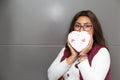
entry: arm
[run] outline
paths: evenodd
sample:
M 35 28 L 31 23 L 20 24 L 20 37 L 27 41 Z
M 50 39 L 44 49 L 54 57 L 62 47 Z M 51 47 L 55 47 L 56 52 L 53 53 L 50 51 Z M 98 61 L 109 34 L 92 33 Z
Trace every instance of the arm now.
M 62 57 L 64 54 L 64 52 L 65 48 L 63 48 L 58 55 L 56 59 L 55 59 L 51 65 L 48 70 L 48 76 L 49 80 L 58 80 L 70 67 L 71 66 L 67 64 L 67 60 L 66 59 L 61 62 L 60 61 Z
M 98 52 L 94 57 L 92 61 L 91 66 L 89 64 L 88 59 L 86 59 L 79 64 L 78 67 L 81 73 L 84 80 L 104 80 L 106 76 L 110 66 L 110 56 L 108 50 L 105 48 L 101 48 Z

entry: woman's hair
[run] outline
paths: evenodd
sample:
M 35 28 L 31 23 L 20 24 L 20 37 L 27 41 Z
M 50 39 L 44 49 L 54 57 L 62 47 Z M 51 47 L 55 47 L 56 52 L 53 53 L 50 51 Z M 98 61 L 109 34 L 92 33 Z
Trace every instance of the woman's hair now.
M 93 37 L 94 43 L 100 44 L 101 45 L 107 47 L 106 44 L 105 37 L 104 39 L 102 28 L 96 16 L 92 11 L 88 10 L 83 10 L 85 11 L 81 11 L 76 14 L 73 19 L 70 25 L 69 33 L 72 31 L 74 31 L 74 25 L 77 20 L 80 16 L 87 16 L 91 21 L 93 26 L 93 30 L 94 32 Z M 66 47 L 67 48 L 68 48 L 67 44 Z

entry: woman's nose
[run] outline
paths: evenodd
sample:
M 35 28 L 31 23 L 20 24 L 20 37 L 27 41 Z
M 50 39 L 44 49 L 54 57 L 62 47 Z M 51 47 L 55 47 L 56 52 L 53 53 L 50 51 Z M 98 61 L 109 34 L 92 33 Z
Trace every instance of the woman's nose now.
M 83 27 L 81 27 L 80 32 L 85 30 L 83 28 Z

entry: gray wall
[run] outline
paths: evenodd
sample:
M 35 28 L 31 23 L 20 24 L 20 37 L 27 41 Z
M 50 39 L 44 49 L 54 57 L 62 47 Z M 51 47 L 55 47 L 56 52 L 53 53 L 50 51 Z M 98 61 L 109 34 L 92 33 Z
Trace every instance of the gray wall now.
M 57 55 L 58 53 L 64 45 L 65 44 L 66 36 L 71 20 L 75 14 L 76 13 L 81 10 L 88 9 L 92 10 L 97 16 L 102 24 L 104 33 L 107 40 L 109 44 L 111 57 L 111 80 L 119 80 L 120 78 L 119 73 L 120 75 L 120 68 L 119 70 L 120 65 L 119 61 L 120 61 L 119 55 L 120 49 L 120 26 L 119 28 L 120 22 L 120 1 L 118 0 L 65 0 L 0 0 L 0 80 L 47 80 L 47 70 L 50 65 Z

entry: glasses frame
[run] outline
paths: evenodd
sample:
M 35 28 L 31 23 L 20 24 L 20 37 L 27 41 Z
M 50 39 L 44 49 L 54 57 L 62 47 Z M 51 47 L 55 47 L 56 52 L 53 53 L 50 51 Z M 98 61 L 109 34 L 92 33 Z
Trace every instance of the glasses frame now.
M 79 28 L 81 30 L 82 27 L 84 31 L 88 31 L 92 29 L 91 28 L 94 26 L 90 23 L 84 23 L 84 26 L 80 26 L 82 25 L 78 22 L 77 22 L 74 24 L 74 28 Z M 89 25 L 89 26 L 88 27 L 88 25 Z

